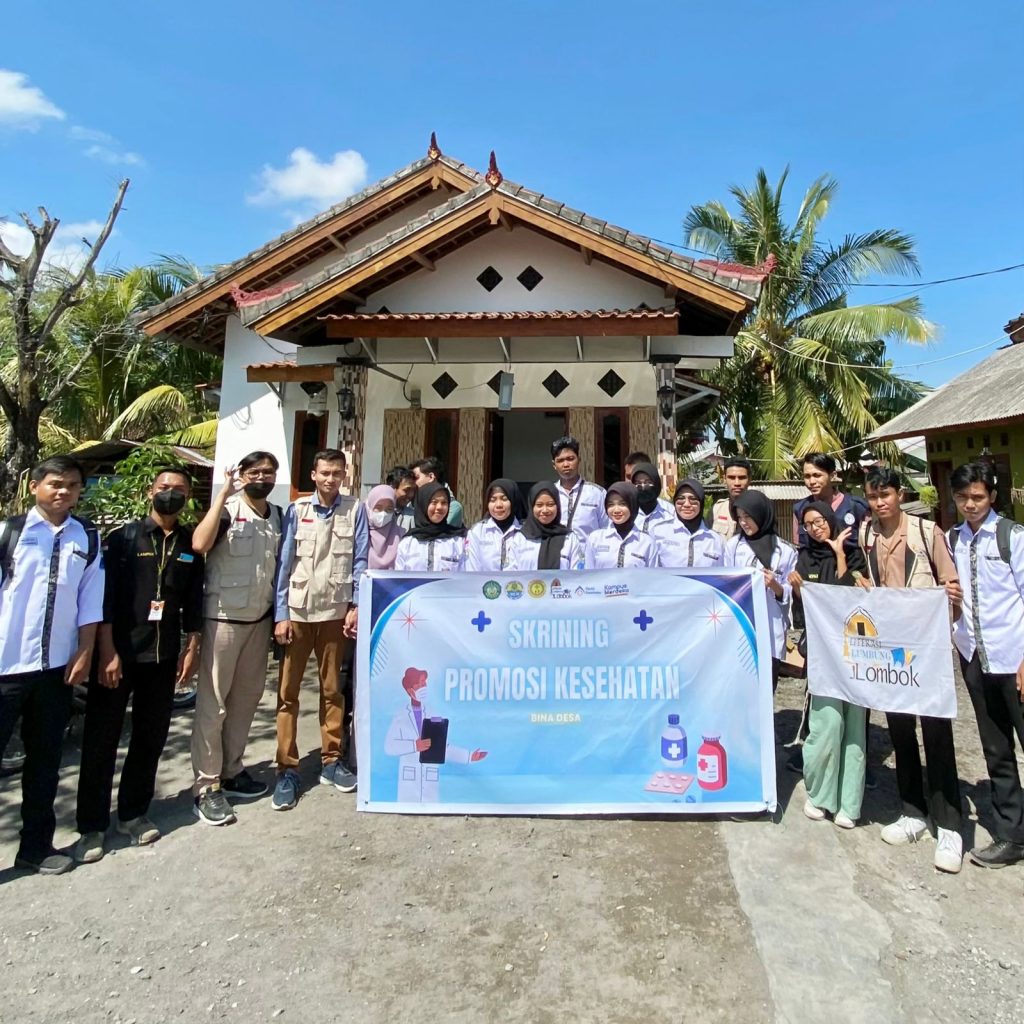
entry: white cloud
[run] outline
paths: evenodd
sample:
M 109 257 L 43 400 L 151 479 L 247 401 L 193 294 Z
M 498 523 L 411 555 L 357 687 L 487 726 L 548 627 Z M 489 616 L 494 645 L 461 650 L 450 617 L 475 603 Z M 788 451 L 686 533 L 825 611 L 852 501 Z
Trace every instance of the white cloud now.
M 109 144 L 115 141 L 111 135 L 105 132 L 89 128 L 79 125 L 73 125 L 69 131 L 70 137 L 80 141 Z
M 0 68 L 0 125 L 5 125 L 33 130 L 38 127 L 38 122 L 45 118 L 63 120 L 66 116 L 64 112 L 47 98 L 38 87 L 30 85 L 28 78 L 25 74 L 8 69 Z
M 125 165 L 138 166 L 144 164 L 143 158 L 138 154 L 130 151 L 116 150 L 100 144 L 92 144 L 84 150 L 84 156 L 114 165 Z
M 357 151 L 349 150 L 336 153 L 328 161 L 321 161 L 308 149 L 299 146 L 291 152 L 288 163 L 280 169 L 265 165 L 259 176 L 261 191 L 247 197 L 249 203 L 257 205 L 293 204 L 298 203 L 318 208 L 336 203 L 358 191 L 367 181 L 368 169 L 365 159 Z
M 47 250 L 46 262 L 49 267 L 77 271 L 87 257 L 89 250 L 81 239 L 86 238 L 93 243 L 103 227 L 103 222 L 93 221 L 64 223 L 60 224 Z M 11 221 L 0 221 L 0 236 L 10 249 L 17 255 L 25 255 L 31 250 L 33 241 L 31 233 L 23 224 Z

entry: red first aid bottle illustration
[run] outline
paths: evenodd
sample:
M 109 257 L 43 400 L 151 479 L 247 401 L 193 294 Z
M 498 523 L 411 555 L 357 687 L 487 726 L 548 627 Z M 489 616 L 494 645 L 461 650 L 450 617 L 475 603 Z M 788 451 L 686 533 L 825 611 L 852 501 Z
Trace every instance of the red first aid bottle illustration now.
M 697 780 L 700 787 L 705 790 L 714 791 L 723 789 L 728 782 L 727 759 L 726 752 L 720 742 L 719 737 L 704 737 L 697 756 Z

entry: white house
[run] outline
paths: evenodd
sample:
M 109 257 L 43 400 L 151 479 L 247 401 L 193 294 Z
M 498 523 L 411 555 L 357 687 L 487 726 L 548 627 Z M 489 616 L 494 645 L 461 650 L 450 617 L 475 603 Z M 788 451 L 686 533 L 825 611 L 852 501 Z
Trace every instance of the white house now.
M 716 397 L 691 375 L 731 355 L 734 335 L 757 297 L 766 270 L 694 260 L 503 179 L 492 154 L 489 172 L 483 175 L 440 153 L 433 136 L 428 155 L 288 232 L 143 314 L 144 331 L 224 355 L 215 473 L 248 451 L 267 448 L 282 461 L 275 501 L 308 492 L 311 455 L 320 447 L 341 446 L 350 458 L 349 488 L 364 493 L 391 466 L 439 454 L 470 521 L 482 513 L 482 491 L 488 480 L 503 475 L 528 483 L 551 476 L 549 442 L 567 432 L 580 438 L 584 476 L 605 485 L 621 477 L 623 457 L 636 448 L 658 453 L 669 476 L 674 475 L 674 408 Z M 512 374 L 511 409 L 498 409 L 501 374 Z

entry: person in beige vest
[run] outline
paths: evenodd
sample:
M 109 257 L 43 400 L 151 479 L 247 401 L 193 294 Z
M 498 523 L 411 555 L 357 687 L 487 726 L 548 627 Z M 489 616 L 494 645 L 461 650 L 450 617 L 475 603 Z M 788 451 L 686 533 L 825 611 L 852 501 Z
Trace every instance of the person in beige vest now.
M 348 644 L 355 634 L 357 618 L 356 599 L 359 578 L 367 566 L 369 535 L 364 505 L 355 497 L 340 494 L 347 464 L 343 452 L 328 448 L 315 454 L 311 476 L 316 493 L 294 502 L 286 511 L 275 588 L 275 639 L 284 648 L 280 671 L 277 719 L 277 782 L 272 800 L 273 810 L 294 808 L 299 796 L 298 753 L 296 734 L 301 680 L 311 652 L 316 655 L 320 688 L 321 768 L 320 781 L 347 793 L 356 789 L 356 777 L 340 759 L 345 706 L 340 687 L 340 672 Z
M 743 493 L 750 487 L 752 476 L 752 465 L 749 460 L 741 457 L 731 457 L 726 459 L 723 468 L 723 477 L 729 496 L 714 502 L 708 526 L 726 541 L 736 533 L 737 523 L 732 514 L 731 502 L 736 497 Z
M 194 813 L 202 823 L 221 826 L 235 820 L 232 802 L 255 799 L 267 793 L 268 786 L 249 775 L 242 762 L 255 712 L 266 686 L 267 661 L 273 627 L 274 582 L 282 528 L 282 509 L 266 501 L 276 482 L 278 459 L 267 451 L 253 451 L 225 471 L 224 483 L 193 535 L 193 550 L 207 556 L 200 669 L 190 752 L 194 775 Z

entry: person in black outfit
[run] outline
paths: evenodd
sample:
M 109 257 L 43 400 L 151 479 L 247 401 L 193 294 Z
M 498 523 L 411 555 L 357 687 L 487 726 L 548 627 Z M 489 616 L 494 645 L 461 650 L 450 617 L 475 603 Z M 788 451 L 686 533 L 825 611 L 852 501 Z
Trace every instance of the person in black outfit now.
M 171 468 L 159 471 L 149 491 L 152 504 L 150 515 L 115 530 L 109 537 L 105 553 L 107 575 L 103 623 L 100 629 L 98 674 L 88 689 L 77 805 L 77 823 L 81 837 L 74 850 L 78 863 L 96 862 L 105 854 L 104 837 L 110 822 L 110 804 L 117 751 L 129 698 L 132 702 L 132 731 L 118 789 L 118 831 L 129 836 L 134 845 L 147 845 L 160 837 L 160 830 L 146 817 L 154 792 L 157 767 L 167 737 L 177 684 L 189 678 L 197 664 L 202 617 L 203 559 L 192 550 L 192 528 L 181 525 L 177 519 L 191 492 L 191 478 L 185 469 Z M 182 650 L 181 633 L 187 633 L 187 643 Z

